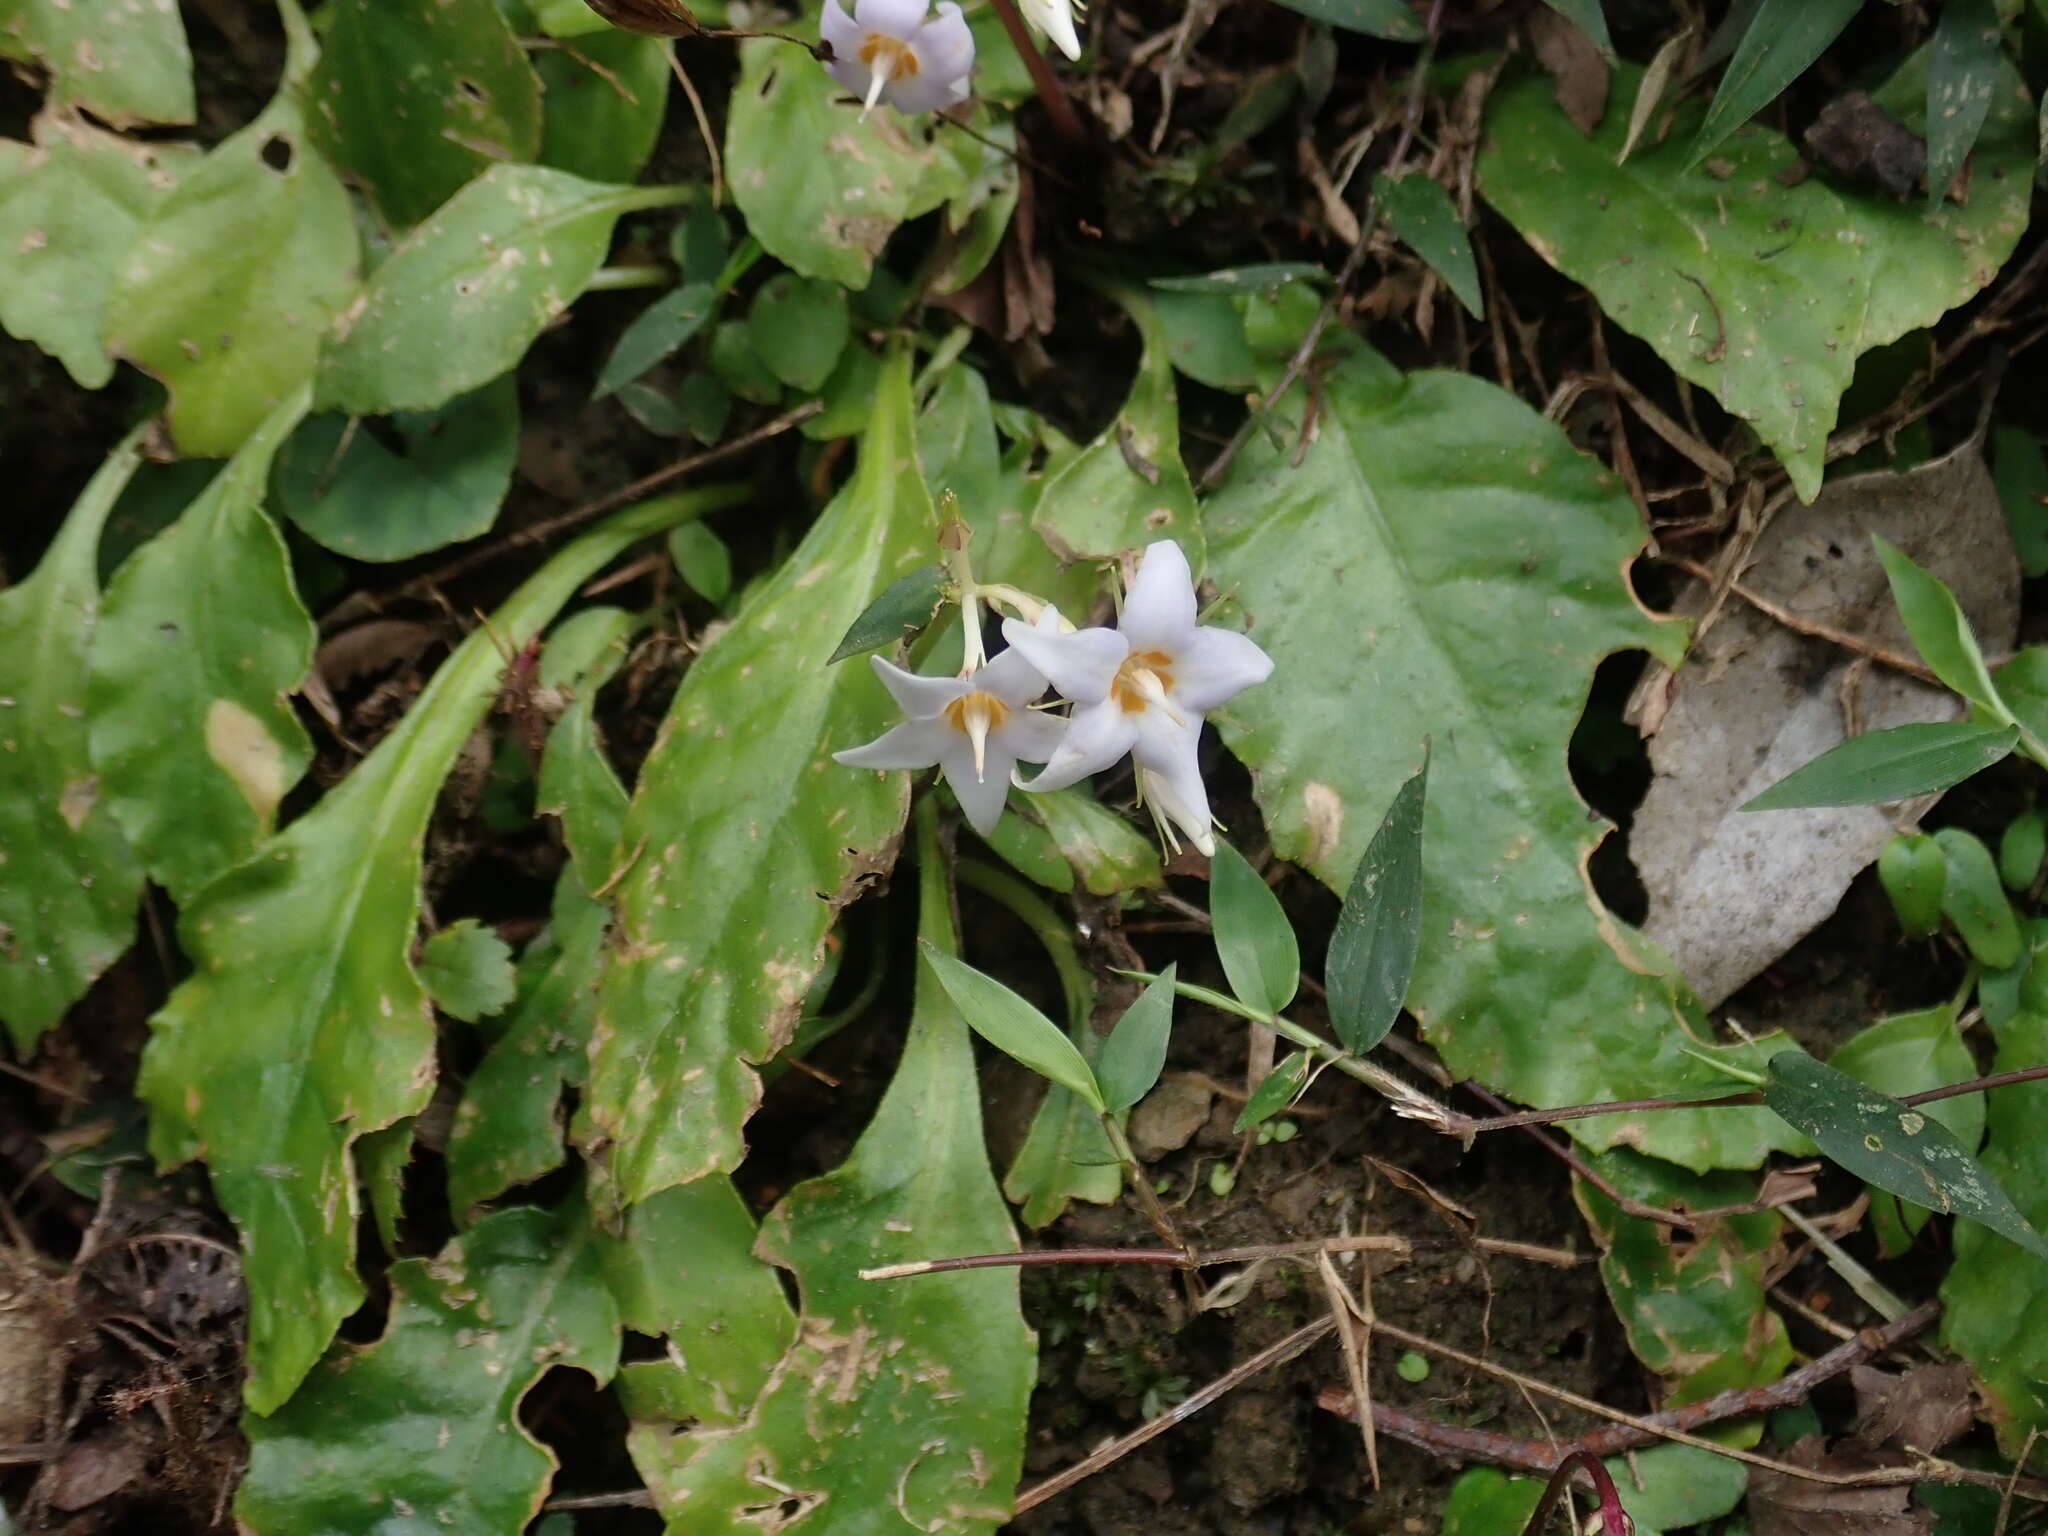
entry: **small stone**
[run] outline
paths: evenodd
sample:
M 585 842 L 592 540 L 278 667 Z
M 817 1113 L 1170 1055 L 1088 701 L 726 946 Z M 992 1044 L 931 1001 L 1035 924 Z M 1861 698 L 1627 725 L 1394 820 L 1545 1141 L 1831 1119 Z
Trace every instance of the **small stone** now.
M 1161 1083 L 1144 1099 L 1131 1116 L 1127 1133 L 1133 1149 L 1141 1161 L 1149 1162 L 1185 1146 L 1210 1116 L 1214 1096 L 1211 1090 L 1194 1082 L 1172 1080 Z

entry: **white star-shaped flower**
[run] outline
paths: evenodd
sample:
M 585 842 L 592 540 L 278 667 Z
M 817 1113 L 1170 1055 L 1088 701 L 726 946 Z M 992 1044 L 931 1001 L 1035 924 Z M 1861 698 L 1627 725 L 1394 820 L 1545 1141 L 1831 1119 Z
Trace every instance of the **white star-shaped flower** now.
M 852 17 L 834 0 L 825 0 L 819 28 L 834 57 L 825 66 L 838 82 L 865 102 L 865 111 L 884 100 L 906 116 L 949 107 L 967 99 L 975 52 L 974 37 L 956 2 L 943 0 L 929 17 L 927 0 L 856 0 Z
M 872 742 L 833 754 L 837 763 L 885 770 L 939 766 L 972 827 L 985 837 L 993 830 L 1002 813 L 1017 761 L 1041 763 L 1053 756 L 1066 729 L 1066 721 L 1028 707 L 1046 691 L 1047 679 L 1014 647 L 965 677 L 924 676 L 907 671 L 878 656 L 870 658 L 873 668 L 908 718 Z
M 1081 8 L 1070 0 L 1019 0 L 1019 9 L 1026 21 L 1042 32 L 1071 60 L 1079 59 L 1082 49 L 1075 23 L 1075 12 Z
M 1035 791 L 1058 789 L 1112 765 L 1128 751 L 1134 761 L 1141 793 L 1203 853 L 1213 852 L 1210 809 L 1196 754 L 1205 713 L 1271 674 L 1272 660 L 1242 633 L 1196 624 L 1197 604 L 1190 568 L 1178 543 L 1156 542 L 1144 552 L 1116 629 L 1091 628 L 1065 634 L 1007 619 L 1003 631 L 1010 644 L 1075 705 L 1066 733 L 1041 774 L 1022 787 Z

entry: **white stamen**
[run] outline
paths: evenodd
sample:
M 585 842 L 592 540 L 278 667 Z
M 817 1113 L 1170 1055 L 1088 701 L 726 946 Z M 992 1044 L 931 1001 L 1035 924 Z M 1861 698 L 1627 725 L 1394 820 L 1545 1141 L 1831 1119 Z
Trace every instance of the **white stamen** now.
M 962 711 L 964 729 L 972 745 L 977 782 L 985 781 L 986 744 L 992 723 L 992 713 L 985 695 L 978 692 L 969 696 Z
M 861 115 L 862 121 L 873 111 L 891 77 L 890 65 L 894 57 L 892 50 L 884 48 L 875 50 L 876 55 L 873 63 L 870 83 Z

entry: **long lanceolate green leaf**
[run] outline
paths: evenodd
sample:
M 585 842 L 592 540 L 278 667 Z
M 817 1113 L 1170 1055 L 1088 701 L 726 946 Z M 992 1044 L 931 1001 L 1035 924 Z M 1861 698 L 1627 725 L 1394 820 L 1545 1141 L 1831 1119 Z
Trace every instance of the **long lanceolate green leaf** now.
M 34 574 L 0 594 L 0 1017 L 18 1050 L 27 1051 L 131 941 L 143 872 L 98 789 L 89 756 L 86 718 L 87 652 L 99 606 L 95 556 L 107 515 L 140 462 L 141 427 L 120 443 L 83 492 Z
M 937 534 L 933 506 L 913 454 L 907 358 L 887 365 L 855 475 L 776 575 L 765 582 L 687 673 L 643 771 L 621 837 L 621 859 L 633 861 L 617 887 L 618 941 L 601 982 L 590 1081 L 575 1135 L 611 1180 L 611 1197 L 624 1205 L 739 1163 L 740 1129 L 760 1095 L 753 1067 L 785 1044 L 817 968 L 831 918 L 865 875 L 888 867 L 908 803 L 907 776 L 839 767 L 829 754 L 878 735 L 895 717 L 885 693 L 866 668 L 826 665 L 836 644 L 876 592 L 929 557 Z
M 1736 49 L 1691 148 L 1688 166 L 1697 165 L 1736 129 L 1764 108 L 1809 67 L 1842 31 L 1862 4 L 1862 0 L 1763 0 Z
M 897 1536 L 908 1531 L 960 1536 L 990 1531 L 1006 1518 L 1022 1456 L 1025 1407 L 1036 1373 L 1034 1344 L 1019 1312 L 1016 1271 L 1005 1267 L 870 1282 L 859 1277 L 863 1268 L 1014 1247 L 1015 1234 L 987 1163 L 970 1035 L 929 965 L 919 967 L 910 1033 L 890 1088 L 845 1165 L 792 1191 L 763 1224 L 759 1250 L 794 1274 L 803 1301 L 797 1338 L 745 1419 L 731 1426 L 662 1438 L 647 1433 L 635 1439 L 635 1458 L 677 1536 L 759 1536 L 761 1506 L 779 1507 L 786 1536 Z M 956 942 L 928 804 L 920 863 L 920 931 L 929 953 L 949 954 Z
M 215 1194 L 242 1234 L 251 1303 L 248 1406 L 268 1414 L 288 1397 L 364 1294 L 353 1265 L 357 1192 L 349 1152 L 358 1137 L 420 1110 L 435 1071 L 432 1009 L 408 959 L 417 924 L 422 838 L 443 778 L 496 695 L 506 660 L 499 647 L 524 647 L 588 578 L 630 544 L 728 495 L 718 487 L 630 508 L 564 548 L 446 661 L 398 727 L 318 806 L 200 891 L 181 915 L 179 936 L 194 970 L 154 1018 L 138 1091 L 151 1107 L 151 1150 L 166 1165 L 204 1157 Z
M 2019 727 L 1963 722 L 1933 722 L 1899 726 L 1855 736 L 1815 758 L 1740 807 L 1747 812 L 1805 807 L 1890 803 L 1946 789 L 2008 756 L 2019 739 Z
M 1425 736 L 1435 739 L 1425 820 L 1421 946 L 1407 1002 L 1452 1068 L 1529 1103 L 1549 1105 L 1656 1094 L 1692 1095 L 1723 1080 L 1685 1052 L 1703 1030 L 1696 1003 L 1665 957 L 1600 906 L 1582 867 L 1604 830 L 1573 791 L 1564 756 L 1597 660 L 1620 646 L 1672 652 L 1677 626 L 1652 624 L 1633 603 L 1620 572 L 1641 539 L 1639 519 L 1622 489 L 1523 404 L 1483 381 L 1438 372 L 1405 376 L 1362 350 L 1326 374 L 1314 441 L 1298 466 L 1292 445 L 1254 440 L 1207 511 L 1213 580 L 1242 604 L 1251 632 L 1277 663 L 1272 679 L 1214 713 L 1227 743 L 1250 767 L 1276 850 L 1342 891 Z M 1693 1167 L 1752 1165 L 1788 1132 L 1762 1110 L 1713 1110 L 1583 1120 L 1574 1132 L 1598 1147 L 1620 1140 Z
M 287 698 L 305 678 L 314 647 L 314 628 L 295 592 L 285 545 L 262 509 L 272 457 L 307 409 L 311 389 L 302 384 L 255 432 L 174 525 L 134 553 L 111 580 L 92 648 L 88 704 L 93 762 L 109 807 L 158 882 L 182 902 L 216 874 L 246 857 L 271 830 L 276 807 L 310 760 L 311 746 Z

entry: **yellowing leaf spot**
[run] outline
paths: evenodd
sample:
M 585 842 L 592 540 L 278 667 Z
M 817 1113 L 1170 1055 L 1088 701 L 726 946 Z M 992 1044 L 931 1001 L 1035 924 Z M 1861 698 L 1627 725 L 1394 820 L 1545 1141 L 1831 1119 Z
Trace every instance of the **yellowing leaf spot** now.
M 285 789 L 283 752 L 277 740 L 253 714 L 229 699 L 215 699 L 209 706 L 204 727 L 208 756 L 227 774 L 259 817 L 267 820 L 274 811 Z
M 1307 843 L 1301 862 L 1312 866 L 1319 863 L 1336 850 L 1341 840 L 1344 814 L 1342 801 L 1335 789 L 1326 783 L 1311 781 L 1303 790 L 1304 829 Z

